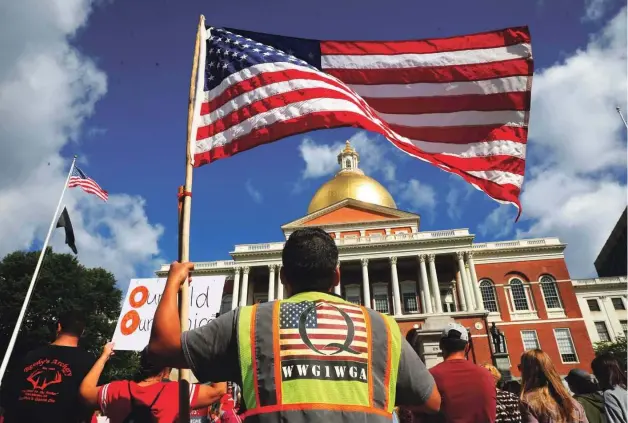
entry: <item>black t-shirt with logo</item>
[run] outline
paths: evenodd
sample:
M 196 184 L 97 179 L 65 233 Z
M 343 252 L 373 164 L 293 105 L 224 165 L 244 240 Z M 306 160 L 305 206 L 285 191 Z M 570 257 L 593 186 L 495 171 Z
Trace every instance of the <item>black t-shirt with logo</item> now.
M 11 404 L 7 404 L 7 422 L 45 422 L 49 423 L 60 422 L 76 422 L 85 417 L 85 410 L 79 399 L 79 388 L 82 381 L 91 368 L 95 360 L 93 356 L 81 348 L 52 345 L 48 345 L 32 351 L 26 355 L 20 366 L 14 369 L 11 380 L 13 394 Z

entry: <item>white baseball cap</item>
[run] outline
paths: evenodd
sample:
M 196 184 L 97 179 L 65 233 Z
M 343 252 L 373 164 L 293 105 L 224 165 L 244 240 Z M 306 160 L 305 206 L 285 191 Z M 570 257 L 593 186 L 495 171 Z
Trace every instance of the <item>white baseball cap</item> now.
M 459 323 L 448 323 L 444 329 L 441 335 L 441 339 L 447 338 L 452 339 L 459 339 L 467 342 L 469 341 L 469 337 L 467 329 Z

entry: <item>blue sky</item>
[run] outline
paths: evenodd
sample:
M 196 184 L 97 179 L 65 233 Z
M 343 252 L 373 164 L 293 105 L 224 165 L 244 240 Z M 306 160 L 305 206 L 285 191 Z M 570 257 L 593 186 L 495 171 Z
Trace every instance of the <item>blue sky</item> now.
M 212 25 L 320 39 L 415 39 L 457 35 L 521 25 L 530 26 L 536 69 L 526 181 L 524 187 L 522 220 L 514 225 L 515 208 L 500 205 L 448 174 L 400 153 L 381 137 L 349 129 L 319 131 L 286 139 L 195 170 L 193 191 L 191 257 L 195 261 L 226 259 L 235 244 L 281 240 L 280 225 L 304 215 L 315 189 L 332 176 L 331 166 L 314 172 L 312 162 L 328 156 L 338 144 L 353 136 L 366 151 L 363 157 L 367 172 L 390 189 L 400 208 L 422 214 L 422 230 L 469 228 L 479 241 L 557 235 L 570 244 L 567 251 L 572 276 L 590 276 L 595 255 L 626 204 L 626 132 L 613 108 L 626 106 L 625 10 L 619 0 L 554 0 L 519 2 L 488 1 L 320 1 L 314 2 L 265 1 L 215 2 L 153 0 L 148 2 L 71 0 L 35 15 L 39 36 L 27 39 L 17 23 L 27 19 L 29 1 L 13 6 L 0 20 L 9 23 L 0 33 L 18 41 L 10 51 L 15 61 L 0 68 L 0 129 L 0 144 L 13 147 L 7 158 L 16 164 L 28 154 L 14 146 L 30 142 L 28 125 L 42 125 L 37 142 L 44 146 L 24 175 L 43 192 L 37 200 L 28 197 L 34 211 L 25 214 L 23 225 L 0 230 L 0 255 L 17 248 L 33 248 L 40 245 L 58 194 L 58 181 L 72 154 L 80 154 L 82 169 L 111 193 L 112 201 L 106 205 L 72 191 L 67 204 L 76 223 L 79 257 L 88 265 L 103 265 L 121 278 L 148 276 L 157 264 L 177 258 L 176 189 L 183 182 L 188 90 L 196 26 L 201 12 Z M 42 101 L 38 122 L 31 121 L 23 100 L 10 96 L 18 87 Z M 22 195 L 0 184 L 0 201 L 18 198 Z M 28 74 L 21 65 L 31 57 L 42 68 Z M 56 248 L 63 248 L 61 234 L 52 241 Z M 11 207 L 0 207 L 0 216 L 12 214 Z

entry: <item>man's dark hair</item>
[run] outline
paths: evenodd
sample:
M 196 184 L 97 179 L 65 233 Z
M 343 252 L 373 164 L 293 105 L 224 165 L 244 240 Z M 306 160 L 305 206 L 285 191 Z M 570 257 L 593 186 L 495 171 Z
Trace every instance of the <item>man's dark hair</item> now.
M 617 359 L 612 355 L 607 353 L 603 353 L 594 358 L 591 364 L 591 367 L 596 378 L 602 390 L 614 389 L 617 385 L 625 389 L 626 389 L 627 383 L 627 379 L 619 364 Z
M 441 338 L 439 345 L 444 355 L 448 355 L 455 352 L 464 351 L 467 345 L 467 341 L 460 338 L 461 334 L 457 331 L 453 329 L 449 331 L 449 336 L 445 338 Z
M 593 376 L 580 369 L 572 369 L 569 373 L 565 379 L 567 382 L 571 391 L 577 395 L 581 395 L 593 393 L 599 391 L 599 387 L 596 381 Z
M 330 235 L 320 228 L 306 228 L 297 230 L 291 234 L 285 245 L 282 253 L 283 271 L 285 277 L 292 289 L 293 294 L 310 291 L 328 292 L 333 284 L 335 271 L 338 264 L 338 249 Z
M 58 319 L 58 323 L 61 327 L 61 333 L 74 336 L 79 337 L 81 336 L 85 328 L 85 319 L 83 314 L 76 311 L 69 311 L 62 314 Z

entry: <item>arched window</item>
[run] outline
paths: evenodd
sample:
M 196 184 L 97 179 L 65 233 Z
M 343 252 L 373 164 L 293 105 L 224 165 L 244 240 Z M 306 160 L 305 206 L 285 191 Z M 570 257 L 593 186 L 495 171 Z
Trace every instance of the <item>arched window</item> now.
M 562 308 L 559 296 L 556 282 L 553 277 L 547 275 L 543 275 L 540 280 L 540 284 L 547 308 L 550 309 L 558 309 Z
M 482 297 L 485 310 L 487 310 L 490 312 L 498 312 L 496 293 L 494 285 L 490 280 L 484 279 L 480 281 L 480 289 Z
M 510 282 L 511 291 L 514 307 L 516 311 L 525 311 L 529 310 L 529 306 L 527 297 L 525 289 L 522 281 L 517 278 L 513 278 Z
M 348 157 L 345 162 L 345 164 L 346 168 L 351 169 L 351 161 Z

